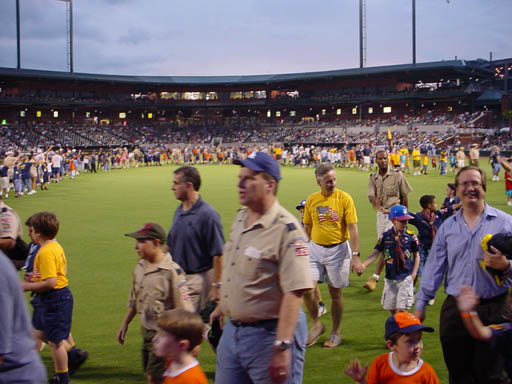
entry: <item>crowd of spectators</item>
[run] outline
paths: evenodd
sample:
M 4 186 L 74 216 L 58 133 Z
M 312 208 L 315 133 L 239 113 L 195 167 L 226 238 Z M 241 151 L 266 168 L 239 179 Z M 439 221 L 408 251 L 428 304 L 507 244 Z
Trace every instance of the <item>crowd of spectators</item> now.
M 303 121 L 297 124 L 286 122 L 261 123 L 242 120 L 230 123 L 222 123 L 214 121 L 203 124 L 195 123 L 157 122 L 150 124 L 85 124 L 72 126 L 61 122 L 10 124 L 4 125 L 0 131 L 0 144 L 2 148 L 27 150 L 51 146 L 62 147 L 89 148 L 127 146 L 153 146 L 183 144 L 206 145 L 214 144 L 239 143 L 253 144 L 257 143 L 348 144 L 371 143 L 382 146 L 388 142 L 387 131 L 391 128 L 394 144 L 412 147 L 419 143 L 425 145 L 443 142 L 463 134 L 467 136 L 472 131 L 471 141 L 481 143 L 482 149 L 490 148 L 494 145 L 498 145 L 503 149 L 508 149 L 512 143 L 508 143 L 509 132 L 468 128 L 472 122 L 478 117 L 478 113 L 452 114 L 437 114 L 428 112 L 418 116 L 403 115 L 360 121 L 350 120 L 333 123 L 318 121 Z M 424 131 L 421 126 L 428 126 L 430 130 Z

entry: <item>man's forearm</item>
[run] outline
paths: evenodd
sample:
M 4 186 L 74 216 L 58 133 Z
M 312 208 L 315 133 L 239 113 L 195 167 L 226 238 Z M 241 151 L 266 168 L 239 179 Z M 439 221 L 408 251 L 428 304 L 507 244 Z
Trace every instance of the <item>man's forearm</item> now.
M 213 282 L 216 283 L 220 283 L 222 274 L 222 255 L 218 255 L 213 257 Z
M 279 313 L 279 317 L 276 335 L 276 340 L 292 340 L 298 317 L 299 312 L 302 302 L 302 298 L 303 290 L 300 291 L 294 291 L 285 293 L 281 302 Z
M 350 236 L 350 242 L 351 248 L 353 252 L 359 252 L 360 250 L 360 240 L 359 236 L 357 223 L 352 223 L 354 224 L 348 224 L 348 228 Z
M 11 238 L 0 238 L 0 249 L 3 250 L 8 250 L 14 247 L 15 243 L 15 240 Z
M 304 230 L 308 238 L 308 240 L 311 240 L 311 225 L 307 224 L 304 224 Z

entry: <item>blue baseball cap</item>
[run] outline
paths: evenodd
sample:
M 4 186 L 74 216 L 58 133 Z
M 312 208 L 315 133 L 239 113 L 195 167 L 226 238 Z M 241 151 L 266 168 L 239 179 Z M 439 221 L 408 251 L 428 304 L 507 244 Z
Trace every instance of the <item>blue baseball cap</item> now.
M 296 207 L 297 210 L 301 209 L 299 208 L 304 208 L 306 203 L 306 200 L 302 200 Z
M 237 159 L 233 160 L 233 164 L 240 165 L 254 171 L 261 172 L 265 172 L 272 176 L 278 182 L 281 178 L 280 171 L 280 167 L 277 161 L 272 158 L 271 156 L 264 152 L 252 152 L 247 158 L 243 160 Z
M 388 214 L 389 221 L 395 219 L 393 220 L 403 221 L 413 219 L 408 210 L 406 206 L 400 205 L 394 205 L 390 210 Z
M 423 325 L 417 317 L 411 313 L 407 312 L 398 312 L 388 318 L 385 324 L 385 339 L 388 340 L 391 335 L 395 333 L 406 334 L 410 334 L 419 331 L 434 332 L 434 329 L 431 327 Z

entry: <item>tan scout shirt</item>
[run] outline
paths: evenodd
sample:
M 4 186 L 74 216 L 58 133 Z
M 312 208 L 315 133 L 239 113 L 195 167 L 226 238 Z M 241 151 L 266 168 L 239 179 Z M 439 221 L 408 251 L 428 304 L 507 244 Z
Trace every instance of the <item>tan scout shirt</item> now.
M 466 158 L 465 152 L 462 150 L 460 150 L 456 152 L 456 159 L 459 160 L 465 160 Z
M 406 179 L 402 172 L 388 168 L 387 173 L 382 177 L 378 172 L 371 174 L 368 187 L 368 198 L 375 197 L 379 200 L 382 207 L 388 209 L 395 205 L 400 204 L 402 198 L 408 195 L 408 193 L 412 191 L 412 188 Z
M 188 295 L 188 289 L 185 278 L 185 274 L 178 264 L 173 261 L 168 253 L 167 255 L 158 266 L 150 265 L 146 260 L 140 260 L 135 267 L 133 274 L 132 288 L 130 293 L 129 304 L 129 308 L 134 307 L 139 317 L 143 327 L 149 330 L 158 331 L 156 323 L 157 318 L 166 310 L 177 308 L 182 308 L 192 312 L 194 311 L 193 306 Z
M 22 228 L 20 219 L 16 212 L 11 208 L 5 205 L 3 201 L 0 201 L 0 238 L 9 238 L 16 239 L 17 237 L 22 235 Z
M 221 296 L 220 303 L 223 313 L 233 320 L 248 322 L 253 322 L 278 318 L 283 293 L 313 288 L 309 265 L 309 256 L 306 236 L 296 218 L 282 207 L 276 201 L 268 211 L 256 222 L 248 228 L 245 227 L 248 212 L 247 208 L 240 209 L 233 223 L 229 241 L 224 245 Z
M 470 150 L 469 155 L 470 159 L 474 160 L 478 160 L 480 155 L 479 151 L 476 147 L 472 147 Z

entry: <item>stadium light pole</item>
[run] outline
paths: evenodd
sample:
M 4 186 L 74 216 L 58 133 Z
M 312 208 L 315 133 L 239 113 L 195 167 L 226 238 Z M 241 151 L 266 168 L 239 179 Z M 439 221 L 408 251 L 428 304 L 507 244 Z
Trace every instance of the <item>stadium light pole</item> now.
M 412 0 L 412 48 L 413 64 L 416 64 L 416 0 Z
M 72 0 L 69 0 L 69 45 L 70 53 L 69 51 L 70 68 L 70 72 L 73 73 L 74 72 L 73 63 L 73 15 Z
M 366 35 L 365 31 L 366 27 L 366 5 L 365 0 L 359 0 L 359 28 L 360 62 L 360 68 L 364 67 L 366 59 L 365 55 L 366 45 Z
M 19 0 L 16 0 L 16 20 L 17 40 L 17 67 L 18 71 L 21 67 L 20 44 L 20 9 Z
M 66 3 L 66 15 L 67 37 L 67 60 L 70 73 L 73 73 L 73 19 L 72 4 L 72 0 L 58 0 Z

